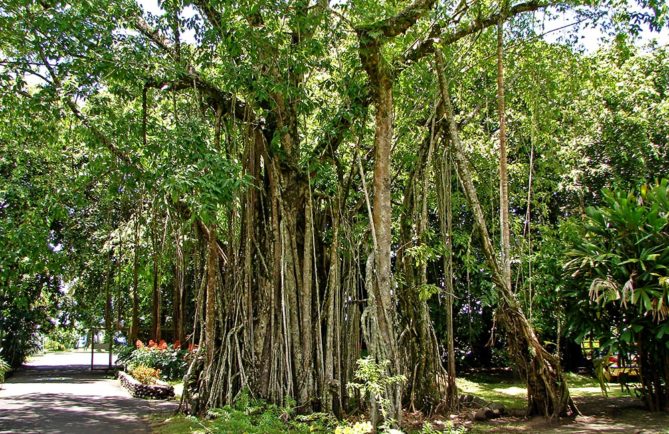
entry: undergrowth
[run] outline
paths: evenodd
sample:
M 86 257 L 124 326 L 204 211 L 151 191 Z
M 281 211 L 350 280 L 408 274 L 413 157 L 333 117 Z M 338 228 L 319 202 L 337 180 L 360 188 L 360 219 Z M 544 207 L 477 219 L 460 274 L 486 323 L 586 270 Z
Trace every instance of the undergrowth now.
M 0 383 L 3 383 L 5 379 L 6 374 L 10 371 L 11 368 L 9 364 L 1 357 L 0 358 Z
M 337 421 L 333 416 L 322 413 L 314 413 L 306 415 L 298 415 L 293 401 L 282 407 L 256 399 L 245 393 L 232 405 L 210 410 L 205 419 L 188 416 L 176 416 L 155 426 L 153 431 L 161 434 L 194 433 L 297 433 L 330 433 L 335 432 L 343 434 L 369 432 L 367 428 L 371 428 L 370 422 L 357 422 Z M 526 405 L 526 389 L 520 380 L 512 378 L 502 378 L 495 376 L 478 375 L 465 378 L 457 378 L 458 388 L 461 394 L 473 394 L 485 400 L 502 404 L 508 409 L 524 409 Z M 597 381 L 590 377 L 573 374 L 565 374 L 573 397 L 601 395 Z M 443 433 L 461 433 L 468 432 L 472 429 L 454 425 L 450 422 L 439 430 L 426 421 L 423 427 L 411 432 L 426 434 Z M 625 396 L 618 385 L 612 385 L 609 396 Z M 483 423 L 475 425 L 474 431 L 487 431 L 490 427 Z
M 258 434 L 265 433 L 269 434 L 292 433 L 325 433 L 334 431 L 338 422 L 333 416 L 325 413 L 313 413 L 306 415 L 298 415 L 292 401 L 283 407 L 268 403 L 262 400 L 252 398 L 245 392 L 234 404 L 209 410 L 204 420 L 189 416 L 176 416 L 156 426 L 154 432 L 163 434 L 190 433 L 241 433 Z

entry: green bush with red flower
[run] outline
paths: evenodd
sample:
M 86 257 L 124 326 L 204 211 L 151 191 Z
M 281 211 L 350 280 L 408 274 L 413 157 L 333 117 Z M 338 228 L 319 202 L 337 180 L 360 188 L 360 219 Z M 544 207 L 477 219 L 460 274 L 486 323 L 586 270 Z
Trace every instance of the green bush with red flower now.
M 140 366 L 152 368 L 159 371 L 161 379 L 168 381 L 183 379 L 186 370 L 189 351 L 182 349 L 179 340 L 172 344 L 168 344 L 163 340 L 156 344 L 152 339 L 147 345 L 138 340 L 135 345 L 135 348 L 128 346 L 119 351 L 119 355 L 117 360 L 117 364 L 123 365 L 128 372 L 132 372 L 135 368 Z

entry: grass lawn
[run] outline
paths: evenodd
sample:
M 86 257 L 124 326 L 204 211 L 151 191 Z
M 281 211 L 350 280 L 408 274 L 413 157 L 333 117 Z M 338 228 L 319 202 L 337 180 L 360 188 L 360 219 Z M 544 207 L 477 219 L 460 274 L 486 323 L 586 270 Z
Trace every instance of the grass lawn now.
M 459 394 L 472 394 L 485 400 L 503 404 L 509 409 L 525 409 L 527 402 L 525 385 L 518 379 L 514 378 L 510 375 L 504 376 L 481 374 L 456 379 Z M 596 379 L 586 376 L 569 373 L 565 373 L 571 395 L 575 398 L 593 396 L 602 396 L 602 391 Z M 608 383 L 608 397 L 626 397 L 630 395 L 622 391 L 620 385 L 616 383 Z M 633 384 L 628 387 L 633 391 Z
M 162 434 L 202 433 L 210 432 L 207 427 L 210 424 L 206 421 L 203 421 L 193 417 L 181 415 L 176 415 L 165 420 L 159 419 L 152 420 L 152 432 Z

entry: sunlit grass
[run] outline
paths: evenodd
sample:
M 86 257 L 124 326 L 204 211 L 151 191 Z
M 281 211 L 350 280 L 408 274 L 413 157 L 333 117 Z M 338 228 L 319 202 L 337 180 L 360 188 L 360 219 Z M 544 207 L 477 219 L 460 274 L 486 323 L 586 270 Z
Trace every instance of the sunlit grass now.
M 158 434 L 179 434 L 183 433 L 194 434 L 202 434 L 210 432 L 207 427 L 208 422 L 191 416 L 177 415 L 165 420 L 155 420 L 151 432 Z
M 499 403 L 510 409 L 523 409 L 526 405 L 526 389 L 520 381 L 492 379 L 484 376 L 482 377 L 477 376 L 468 378 L 457 378 L 456 382 L 460 394 L 471 394 L 487 401 Z
M 566 373 L 565 376 L 569 387 L 570 393 L 573 397 L 600 396 L 604 395 L 597 379 L 587 376 L 570 373 Z M 628 383 L 626 388 L 625 386 L 618 383 L 605 383 L 607 390 L 607 395 L 610 397 L 621 397 L 630 396 L 627 390 L 633 391 L 635 387 L 640 386 L 636 383 Z
M 526 391 L 525 385 L 517 378 L 485 375 L 476 375 L 457 379 L 457 384 L 461 394 L 471 394 L 488 401 L 502 404 L 510 410 L 524 410 L 527 404 Z M 533 425 L 528 425 L 526 420 L 520 419 L 501 423 L 485 422 L 479 422 L 470 427 L 468 432 L 472 433 L 503 432 L 548 432 L 552 433 L 573 432 L 582 432 L 587 425 L 567 428 L 553 427 L 540 427 Z M 602 432 L 606 432 L 609 426 L 626 424 L 632 427 L 644 427 L 649 429 L 653 432 L 669 433 L 669 429 L 658 429 L 667 426 L 666 422 L 669 417 L 665 415 L 651 414 L 639 409 L 629 409 L 616 416 L 615 423 L 608 419 L 595 422 L 607 424 Z M 599 397 L 603 395 L 598 380 L 592 377 L 570 373 L 564 373 L 572 397 L 577 398 Z M 607 383 L 608 398 L 617 398 L 630 396 L 626 388 L 617 383 Z M 633 392 L 636 384 L 629 383 L 627 387 Z
M 526 387 L 520 380 L 511 378 L 500 378 L 484 375 L 478 375 L 465 378 L 458 378 L 457 383 L 460 394 L 471 394 L 487 401 L 503 404 L 510 409 L 524 409 L 527 403 Z M 597 380 L 589 376 L 567 373 L 565 377 L 572 397 L 602 396 L 602 391 Z M 608 383 L 608 397 L 620 397 L 629 396 L 626 390 L 616 383 Z M 634 384 L 628 384 L 629 390 L 634 390 Z

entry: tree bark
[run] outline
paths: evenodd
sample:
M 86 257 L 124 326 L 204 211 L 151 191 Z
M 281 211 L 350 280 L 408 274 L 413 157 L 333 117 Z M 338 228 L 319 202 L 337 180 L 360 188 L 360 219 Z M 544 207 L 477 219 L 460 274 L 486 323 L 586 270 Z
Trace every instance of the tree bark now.
M 301 293 L 300 298 L 301 330 L 303 346 L 302 351 L 302 365 L 298 380 L 299 389 L 301 394 L 300 401 L 304 403 L 308 402 L 310 398 L 310 392 L 314 389 L 313 384 L 313 372 L 314 368 L 313 351 L 312 293 L 313 267 L 313 210 L 311 196 L 306 200 L 305 211 L 305 226 L 303 256 Z
M 339 258 L 339 204 L 337 200 L 337 204 L 334 206 L 332 226 L 333 236 L 329 254 L 330 262 L 325 301 L 325 342 L 324 351 L 325 355 L 324 366 L 324 381 L 322 385 L 322 400 L 325 411 L 331 412 L 335 410 L 335 402 L 338 397 L 339 389 L 335 376 L 335 366 L 337 357 L 335 333 L 336 313 L 335 308 L 336 302 L 335 300 L 339 292 L 339 269 L 340 265 Z
M 377 41 L 368 41 L 366 45 L 361 45 L 360 54 L 364 66 L 370 78 L 375 108 L 374 169 L 373 184 L 374 196 L 372 210 L 373 226 L 376 237 L 375 254 L 374 285 L 372 285 L 376 302 L 376 317 L 382 342 L 392 367 L 392 373 L 396 375 L 401 372 L 395 333 L 394 305 L 392 301 L 392 277 L 391 262 L 392 224 L 390 160 L 390 154 L 393 134 L 392 119 L 393 105 L 391 76 L 386 63 L 381 54 L 381 48 Z M 397 386 L 393 392 L 390 418 L 401 421 L 401 387 Z
M 374 168 L 373 186 L 374 194 L 372 214 L 372 222 L 376 237 L 374 249 L 375 277 L 372 287 L 376 303 L 376 319 L 386 355 L 391 363 L 391 375 L 401 373 L 401 365 L 397 347 L 397 341 L 395 329 L 395 307 L 392 300 L 393 286 L 391 263 L 392 226 L 391 183 L 391 148 L 393 136 L 393 84 L 391 67 L 382 56 L 383 38 L 391 39 L 408 30 L 419 19 L 432 8 L 435 0 L 417 0 L 395 16 L 364 26 L 356 27 L 359 43 L 359 55 L 363 66 L 369 78 L 372 102 L 375 107 Z M 400 424 L 402 416 L 402 384 L 397 384 L 390 393 L 391 407 L 389 417 Z
M 444 284 L 446 303 L 447 345 L 447 382 L 446 403 L 451 412 L 458 407 L 458 396 L 456 382 L 456 372 L 454 338 L 453 313 L 454 293 L 452 257 L 453 253 L 452 236 L 452 166 L 451 147 L 448 143 L 442 154 L 442 159 L 437 161 L 438 187 L 439 211 L 442 237 L 446 249 L 446 253 L 443 258 Z
M 207 272 L 206 295 L 205 324 L 205 341 L 206 361 L 205 365 L 209 368 L 214 361 L 214 357 L 216 346 L 216 327 L 217 287 L 218 281 L 217 277 L 218 271 L 218 257 L 216 231 L 216 226 L 212 223 L 209 228 L 207 247 Z

